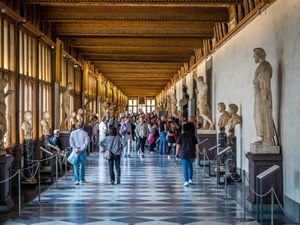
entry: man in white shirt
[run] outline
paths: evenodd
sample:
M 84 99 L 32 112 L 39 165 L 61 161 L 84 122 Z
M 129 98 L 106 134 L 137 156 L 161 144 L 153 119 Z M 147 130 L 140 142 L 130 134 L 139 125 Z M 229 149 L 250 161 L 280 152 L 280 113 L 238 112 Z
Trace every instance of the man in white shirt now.
M 102 117 L 102 119 L 99 125 L 99 141 L 98 145 L 106 136 L 107 132 L 107 125 L 105 121 L 106 121 L 106 117 L 104 117 L 106 116 Z M 100 151 L 103 152 L 103 148 L 99 145 Z
M 78 161 L 74 166 L 74 175 L 75 185 L 79 185 L 79 182 L 82 183 L 86 182 L 85 177 L 85 164 L 87 153 L 87 149 L 89 142 L 89 137 L 87 132 L 83 130 L 83 123 L 78 122 L 78 129 L 71 132 L 70 139 L 70 145 L 72 149 L 73 152 L 74 150 L 77 155 L 78 153 Z

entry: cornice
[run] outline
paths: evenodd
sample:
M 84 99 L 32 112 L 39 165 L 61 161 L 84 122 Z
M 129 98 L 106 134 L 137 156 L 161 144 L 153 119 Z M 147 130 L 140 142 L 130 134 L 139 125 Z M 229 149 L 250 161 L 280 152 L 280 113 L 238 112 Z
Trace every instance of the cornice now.
M 209 31 L 182 31 L 160 30 L 145 30 L 141 31 L 135 30 L 106 30 L 86 29 L 76 29 L 61 27 L 56 27 L 51 31 L 56 35 L 71 35 L 69 36 L 76 35 L 91 35 L 91 36 L 95 35 L 108 36 L 121 35 L 122 37 L 125 35 L 130 35 L 159 36 L 167 36 L 165 37 L 178 35 L 181 37 L 185 37 L 198 36 L 202 38 L 211 38 L 213 34 L 213 31 L 209 32 Z
M 208 16 L 190 17 L 166 16 L 158 16 L 160 17 L 154 16 L 116 16 L 94 15 L 44 15 L 46 16 L 42 16 L 42 20 L 49 21 L 57 22 L 58 21 L 64 22 L 65 21 L 87 21 L 108 20 L 126 20 L 132 21 L 130 20 L 143 21 L 196 21 L 215 22 L 223 22 L 228 20 L 228 16 L 214 16 L 212 15 Z
M 215 3 L 224 4 L 241 4 L 243 0 L 125 0 L 77 0 L 24 0 L 25 3 L 31 3 L 31 4 L 35 3 L 39 4 L 44 3 L 103 3 L 109 2 L 114 3 L 120 3 L 118 2 L 127 3 L 134 3 L 138 2 L 143 3 L 193 3 L 212 4 L 217 4 Z

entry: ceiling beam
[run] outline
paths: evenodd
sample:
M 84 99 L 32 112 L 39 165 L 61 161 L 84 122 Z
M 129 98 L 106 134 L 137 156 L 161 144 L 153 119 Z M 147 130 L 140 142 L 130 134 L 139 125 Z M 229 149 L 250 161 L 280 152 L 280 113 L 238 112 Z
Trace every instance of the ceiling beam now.
M 25 3 L 30 4 L 54 5 L 58 6 L 67 5 L 93 6 L 129 6 L 142 7 L 151 5 L 152 6 L 157 6 L 172 7 L 176 6 L 185 7 L 189 7 L 193 6 L 193 7 L 217 5 L 232 4 L 242 4 L 244 0 L 178 0 L 174 1 L 166 0 L 156 0 L 155 2 L 147 0 L 134 0 L 126 2 L 119 0 L 110 0 L 112 1 L 102 0 L 97 1 L 93 0 L 24 0 Z

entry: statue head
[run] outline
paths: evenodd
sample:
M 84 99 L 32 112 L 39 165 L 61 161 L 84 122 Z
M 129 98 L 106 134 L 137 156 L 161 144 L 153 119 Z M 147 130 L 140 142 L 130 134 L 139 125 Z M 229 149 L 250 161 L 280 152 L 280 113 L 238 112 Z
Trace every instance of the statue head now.
M 238 109 L 238 106 L 237 105 L 232 103 L 233 104 L 229 104 L 230 113 L 233 115 L 237 113 Z
M 182 86 L 182 90 L 183 92 L 187 92 L 188 87 L 186 86 L 188 85 L 183 84 Z
M 27 121 L 31 119 L 32 119 L 32 112 L 30 111 L 26 111 L 24 114 L 24 120 Z
M 73 84 L 70 82 L 69 82 L 66 87 L 68 91 L 69 90 L 72 90 L 73 88 Z
M 262 48 L 255 48 L 254 50 L 253 48 L 255 62 L 258 63 L 259 61 L 259 59 L 261 59 L 265 60 L 266 56 L 265 50 Z
M 45 119 L 49 119 L 50 117 L 50 112 L 49 111 L 45 111 L 44 113 L 43 111 L 43 118 Z
M 226 108 L 225 104 L 222 102 L 221 102 L 217 104 L 218 106 L 218 111 L 220 112 L 224 112 Z

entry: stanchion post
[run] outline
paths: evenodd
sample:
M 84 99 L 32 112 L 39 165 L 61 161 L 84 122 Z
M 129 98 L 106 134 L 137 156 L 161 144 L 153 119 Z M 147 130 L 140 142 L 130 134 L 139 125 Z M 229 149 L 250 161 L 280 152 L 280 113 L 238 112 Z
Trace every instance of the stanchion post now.
M 272 189 L 271 194 L 271 225 L 273 225 L 274 221 L 274 189 L 272 184 L 271 189 Z
M 21 197 L 21 171 L 19 168 L 18 179 L 18 199 L 19 197 L 18 205 L 18 209 L 19 219 L 21 216 L 21 200 L 22 202 Z
M 260 192 L 259 190 L 260 194 L 260 211 L 261 225 L 263 222 L 263 195 L 262 197 L 263 193 L 263 182 L 264 181 L 260 180 Z
M 40 165 L 41 165 L 39 161 L 38 168 L 38 194 L 39 204 L 41 202 L 40 198 L 41 190 L 41 186 L 40 183 L 41 185 L 40 178 L 41 180 L 40 173 Z
M 67 152 L 65 148 L 65 178 L 67 181 L 67 161 L 68 163 L 67 158 Z
M 228 173 L 227 168 L 228 160 L 224 161 L 226 162 L 225 165 L 225 199 L 227 199 L 227 171 Z
M 246 218 L 246 183 L 245 174 L 245 170 L 243 170 L 243 210 L 244 208 L 243 213 L 243 217 L 245 221 Z
M 260 196 L 256 195 L 256 209 L 257 217 L 257 221 L 259 221 L 259 197 Z M 259 189 L 259 180 L 260 179 L 256 178 L 256 190 L 258 193 Z
M 56 187 L 58 190 L 58 156 L 59 152 L 57 152 L 56 155 Z
M 207 177 L 205 175 L 206 165 L 206 161 L 205 150 L 205 146 L 203 149 L 203 178 Z

